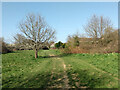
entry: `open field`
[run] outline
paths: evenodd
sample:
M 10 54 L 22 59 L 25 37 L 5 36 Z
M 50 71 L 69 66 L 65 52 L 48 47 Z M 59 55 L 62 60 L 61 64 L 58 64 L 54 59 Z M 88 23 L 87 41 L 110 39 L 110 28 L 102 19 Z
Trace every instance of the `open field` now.
M 13 53 L 3 54 L 2 55 L 2 80 L 3 88 L 50 88 L 117 88 L 118 86 L 118 55 L 117 53 L 103 54 L 64 54 L 61 53 L 57 50 L 43 50 L 40 52 L 39 53 L 39 58 L 35 59 L 34 56 L 34 52 L 31 50 L 28 50 L 24 51 L 17 51 Z

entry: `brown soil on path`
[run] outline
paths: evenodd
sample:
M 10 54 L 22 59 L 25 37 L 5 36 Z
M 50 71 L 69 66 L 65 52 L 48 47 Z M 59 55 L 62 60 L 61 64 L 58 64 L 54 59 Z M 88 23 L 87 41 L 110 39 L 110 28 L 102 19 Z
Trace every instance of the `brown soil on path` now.
M 64 70 L 64 87 L 66 88 L 70 88 L 69 84 L 69 80 L 66 72 L 66 66 L 63 60 L 62 59 L 62 63 Z M 60 58 L 60 60 L 61 60 L 61 59 Z

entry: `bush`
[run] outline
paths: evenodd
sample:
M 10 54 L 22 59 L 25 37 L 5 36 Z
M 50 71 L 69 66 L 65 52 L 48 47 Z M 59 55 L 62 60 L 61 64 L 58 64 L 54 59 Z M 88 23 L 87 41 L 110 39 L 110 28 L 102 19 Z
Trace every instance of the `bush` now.
M 66 44 L 61 42 L 60 40 L 59 42 L 55 44 L 55 48 L 61 49 L 59 48 L 65 48 L 65 46 Z
M 7 47 L 7 46 L 5 42 L 2 42 L 2 54 L 3 54 L 11 52 Z
M 3 54 L 7 53 L 12 52 L 12 51 L 11 47 L 8 47 L 8 45 L 5 41 L 4 43 L 4 38 L 0 38 L 0 55 L 2 53 Z
M 71 37 L 69 36 L 66 46 L 64 50 L 61 50 L 65 53 L 108 53 L 117 52 L 119 53 L 120 51 L 118 49 L 118 30 L 115 30 L 115 31 L 108 33 L 110 34 L 105 35 L 101 38 L 99 38 L 96 40 L 95 40 L 92 38 L 82 38 L 78 37 L 76 38 L 72 36 Z
M 50 49 L 46 46 L 42 47 L 43 50 L 48 50 Z

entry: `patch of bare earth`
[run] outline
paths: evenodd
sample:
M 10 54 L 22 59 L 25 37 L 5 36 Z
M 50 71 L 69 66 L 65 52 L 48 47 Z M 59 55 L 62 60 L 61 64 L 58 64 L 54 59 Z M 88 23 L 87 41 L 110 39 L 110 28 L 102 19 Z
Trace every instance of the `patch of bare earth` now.
M 66 72 L 66 66 L 63 60 L 62 59 L 62 63 L 64 70 L 64 88 L 70 88 L 69 84 L 69 80 Z

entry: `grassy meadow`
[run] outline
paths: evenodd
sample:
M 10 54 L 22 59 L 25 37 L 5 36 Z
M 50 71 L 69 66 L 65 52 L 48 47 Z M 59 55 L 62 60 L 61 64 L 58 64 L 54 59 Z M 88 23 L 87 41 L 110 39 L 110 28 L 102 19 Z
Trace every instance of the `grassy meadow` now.
M 37 54 L 39 54 L 39 58 L 35 59 L 34 56 L 34 52 L 31 50 L 25 50 L 21 51 L 16 51 L 12 53 L 2 54 L 2 87 L 5 88 L 118 88 L 118 55 L 117 53 L 103 54 L 63 54 L 57 50 L 42 50 Z

